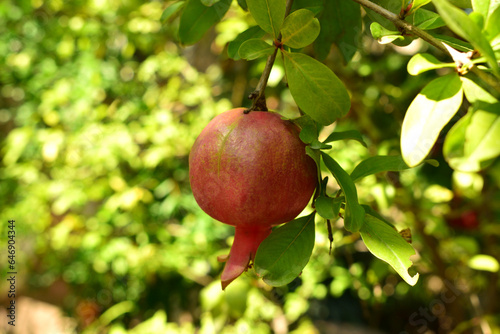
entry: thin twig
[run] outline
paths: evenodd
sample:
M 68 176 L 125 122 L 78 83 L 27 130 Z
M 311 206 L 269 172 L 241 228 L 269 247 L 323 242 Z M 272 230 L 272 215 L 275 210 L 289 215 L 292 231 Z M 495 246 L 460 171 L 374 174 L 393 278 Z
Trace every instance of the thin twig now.
M 255 90 L 250 94 L 248 98 L 253 100 L 252 106 L 244 112 L 246 113 L 253 111 L 267 111 L 267 108 L 265 94 L 265 89 L 267 85 L 271 71 L 275 61 L 277 53 L 279 47 L 275 43 L 276 47 L 273 53 L 268 58 L 263 72 Z M 289 15 L 292 6 L 293 0 L 287 0 L 285 12 L 285 18 Z M 276 41 L 281 42 L 282 35 L 280 32 Z
M 397 15 L 378 5 L 368 0 L 352 0 L 358 3 L 367 8 L 368 8 L 381 15 L 395 24 L 399 28 L 406 32 L 410 33 L 421 38 L 441 51 L 446 54 L 450 54 L 449 53 L 445 46 L 440 41 L 423 30 L 403 20 Z

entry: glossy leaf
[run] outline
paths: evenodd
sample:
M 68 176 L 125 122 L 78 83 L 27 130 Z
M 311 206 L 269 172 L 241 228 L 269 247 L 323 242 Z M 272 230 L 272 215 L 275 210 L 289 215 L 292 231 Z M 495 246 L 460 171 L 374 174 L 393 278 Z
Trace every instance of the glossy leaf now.
M 362 23 L 360 5 L 353 1 L 337 0 L 324 1 L 324 8 L 319 18 L 321 30 L 317 39 L 314 45 L 315 52 L 318 59 L 322 60 L 326 58 L 330 51 L 332 43 L 336 44 L 342 55 L 345 63 L 350 61 L 358 49 L 360 43 L 359 39 L 362 32 Z
M 413 167 L 417 165 L 424 160 L 434 144 L 440 132 L 455 114 L 462 103 L 463 94 L 461 81 L 456 72 L 448 75 L 435 79 L 425 86 L 408 108 L 402 125 L 401 142 L 401 148 L 403 157 L 408 166 Z
M 417 282 L 419 277 L 418 273 L 412 276 L 408 273 L 408 269 L 412 266 L 411 256 L 417 254 L 413 248 L 397 231 L 375 217 L 370 215 L 365 215 L 365 222 L 360 231 L 362 239 L 370 252 L 377 257 L 391 265 L 402 278 L 410 285 L 414 286 Z
M 285 16 L 286 4 L 286 0 L 247 0 L 247 5 L 250 12 L 257 23 L 263 30 L 273 35 L 274 39 L 278 38 L 280 28 L 283 22 Z
M 302 48 L 312 43 L 317 37 L 320 31 L 320 25 L 318 19 L 314 17 L 314 13 L 306 9 L 300 9 L 287 16 L 281 28 L 282 37 L 281 42 L 286 45 L 292 48 Z
M 431 54 L 423 53 L 418 53 L 411 58 L 407 65 L 408 73 L 415 76 L 419 74 L 429 70 L 447 67 L 452 67 L 452 68 L 456 67 L 456 63 L 443 63 L 441 62 Z
M 409 168 L 404 161 L 402 157 L 398 155 L 399 156 L 376 156 L 370 157 L 364 160 L 357 165 L 350 175 L 354 183 L 355 182 L 364 177 L 377 173 L 381 172 L 394 171 L 399 171 L 404 170 Z
M 443 148 L 443 153 L 450 166 L 456 170 L 463 172 L 476 172 L 481 170 L 490 164 L 492 160 L 500 155 L 500 103 L 493 104 L 485 103 L 480 101 L 475 104 L 473 108 L 469 113 L 453 126 L 445 140 Z
M 337 181 L 345 195 L 346 203 L 344 223 L 346 229 L 351 232 L 357 232 L 361 228 L 363 224 L 365 211 L 358 201 L 356 186 L 349 175 L 345 171 L 335 160 L 325 153 L 321 153 L 323 161 Z
M 246 41 L 250 39 L 263 37 L 266 33 L 258 26 L 254 26 L 249 28 L 241 33 L 232 41 L 228 45 L 227 51 L 229 57 L 235 60 L 241 59 L 238 52 L 241 45 Z
M 350 98 L 344 85 L 332 71 L 327 66 L 312 58 L 304 54 L 298 53 L 291 53 L 284 51 L 284 62 L 286 74 L 290 91 L 295 101 L 300 108 L 314 120 L 323 125 L 328 125 L 332 123 L 337 119 L 345 115 L 349 111 L 350 105 Z
M 327 143 L 335 141 L 344 140 L 355 140 L 362 144 L 365 148 L 368 145 L 365 143 L 363 138 L 360 132 L 356 130 L 347 130 L 349 131 L 335 132 L 331 133 L 323 142 L 323 143 Z
M 263 278 L 266 283 L 272 286 L 281 286 L 289 283 L 299 276 L 303 269 L 309 261 L 315 242 L 315 213 L 308 216 L 299 218 L 281 226 L 275 230 L 263 241 L 259 247 L 254 261 L 256 273 Z
M 193 44 L 200 40 L 210 27 L 222 19 L 229 8 L 232 0 L 221 0 L 212 6 L 208 7 L 202 4 L 200 0 L 188 0 L 181 15 L 179 26 L 179 38 L 180 42 L 186 45 Z
M 333 198 L 326 196 L 319 196 L 315 202 L 315 207 L 317 212 L 322 218 L 331 220 L 337 219 L 340 210 L 341 204 L 341 198 Z
M 244 42 L 240 47 L 238 52 L 240 57 L 244 59 L 251 60 L 270 55 L 275 51 L 275 47 L 267 43 L 261 39 L 251 39 Z
M 482 34 L 481 30 L 468 16 L 464 11 L 452 5 L 446 0 L 433 0 L 433 2 L 441 16 L 451 30 L 472 44 L 480 53 L 480 54 L 486 58 L 489 65 L 494 73 L 498 74 L 499 70 L 497 61 L 494 52 L 485 36 Z

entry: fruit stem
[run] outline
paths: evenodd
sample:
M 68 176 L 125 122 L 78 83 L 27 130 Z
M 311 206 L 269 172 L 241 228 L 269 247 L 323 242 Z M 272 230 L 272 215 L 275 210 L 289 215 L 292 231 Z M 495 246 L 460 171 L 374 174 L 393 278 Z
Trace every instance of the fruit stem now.
M 243 112 L 246 114 L 252 111 L 268 111 L 265 95 L 265 89 L 267 85 L 271 71 L 275 61 L 278 49 L 282 47 L 281 40 L 282 36 L 281 33 L 278 35 L 277 42 L 279 43 L 274 42 L 275 48 L 273 53 L 268 58 L 263 72 L 256 88 L 248 97 L 249 99 L 253 99 L 252 106 Z M 292 6 L 293 0 L 287 0 L 285 14 L 285 18 L 289 15 Z
M 229 256 L 222 273 L 221 280 L 222 289 L 224 290 L 231 282 L 249 268 L 250 263 L 254 258 L 258 248 L 262 241 L 267 238 L 271 232 L 271 228 L 270 227 L 262 229 L 251 228 L 247 228 L 240 226 L 236 226 L 234 239 Z

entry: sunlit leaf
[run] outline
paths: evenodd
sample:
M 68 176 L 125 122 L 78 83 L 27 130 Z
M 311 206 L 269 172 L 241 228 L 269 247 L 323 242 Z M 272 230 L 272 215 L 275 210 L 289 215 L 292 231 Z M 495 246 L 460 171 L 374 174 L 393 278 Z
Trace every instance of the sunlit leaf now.
M 460 78 L 463 84 L 463 88 L 466 99 L 472 104 L 477 103 L 475 102 L 481 101 L 492 104 L 500 102 L 495 98 L 483 88 L 473 81 L 463 76 Z
M 362 239 L 370 252 L 377 257 L 391 265 L 402 278 L 410 285 L 414 286 L 417 282 L 419 277 L 418 273 L 412 276 L 407 271 L 413 264 L 409 257 L 416 254 L 412 246 L 395 230 L 375 217 L 367 214 L 365 217 L 365 222 L 360 231 Z
M 332 158 L 328 154 L 321 152 L 322 158 L 326 166 L 337 181 L 345 195 L 346 201 L 344 224 L 346 229 L 351 232 L 357 232 L 363 226 L 365 211 L 358 201 L 356 186 L 347 172 Z
M 274 39 L 278 38 L 280 28 L 283 22 L 285 16 L 286 4 L 286 0 L 247 0 L 247 5 L 250 12 L 257 23 L 263 30 L 273 35 Z
M 286 45 L 292 48 L 302 48 L 312 43 L 317 37 L 320 31 L 320 25 L 318 19 L 314 17 L 314 13 L 306 9 L 300 9 L 287 16 L 281 28 L 282 37 L 281 42 Z
M 487 271 L 495 273 L 499 271 L 500 266 L 498 260 L 493 257 L 494 256 L 483 254 L 477 254 L 470 258 L 468 262 L 468 266 L 473 269 L 478 270 Z
M 308 216 L 299 218 L 281 226 L 275 230 L 263 241 L 259 247 L 254 261 L 256 273 L 263 278 L 266 283 L 272 286 L 281 286 L 289 283 L 299 276 L 303 269 L 309 261 L 314 245 L 315 239 L 315 213 Z
M 500 103 L 492 104 L 479 101 L 474 104 L 472 109 L 451 128 L 444 142 L 443 151 L 444 157 L 453 169 L 463 172 L 476 172 L 482 170 L 490 164 L 492 160 L 500 155 L 500 115 Z
M 290 91 L 295 101 L 300 108 L 313 119 L 323 125 L 328 125 L 334 122 L 338 118 L 342 117 L 349 111 L 350 105 L 350 98 L 344 85 L 332 71 L 327 66 L 312 58 L 304 54 L 298 53 L 291 53 L 283 51 L 286 74 Z
M 261 39 L 249 39 L 241 44 L 238 52 L 240 57 L 244 59 L 251 60 L 270 55 L 275 51 L 275 47 L 267 43 Z
M 455 72 L 454 73 L 435 79 L 425 86 L 408 108 L 402 125 L 401 142 L 401 148 L 403 157 L 408 166 L 413 167 L 419 164 L 428 154 L 435 142 L 440 132 L 455 114 L 462 103 L 463 93 L 461 80 Z
M 364 160 L 357 165 L 350 175 L 353 181 L 354 182 L 366 176 L 381 172 L 394 171 L 399 171 L 404 170 L 409 168 L 406 164 L 401 156 L 397 155 L 398 156 L 378 156 L 370 157 Z
M 489 65 L 495 74 L 499 74 L 499 67 L 494 52 L 485 36 L 482 34 L 481 30 L 468 16 L 464 11 L 452 5 L 446 0 L 433 0 L 433 2 L 441 16 L 451 30 L 472 44 L 480 53 L 480 54 L 486 58 Z
M 407 68 L 409 74 L 413 75 L 417 75 L 426 71 L 439 68 L 450 67 L 454 68 L 457 65 L 454 63 L 443 63 L 441 62 L 431 54 L 423 53 L 418 53 L 412 57 L 408 63 Z
M 179 26 L 179 38 L 180 42 L 187 45 L 195 43 L 202 38 L 209 28 L 222 19 L 229 8 L 232 0 L 221 0 L 212 6 L 208 7 L 202 4 L 200 0 L 188 0 L 181 15 Z

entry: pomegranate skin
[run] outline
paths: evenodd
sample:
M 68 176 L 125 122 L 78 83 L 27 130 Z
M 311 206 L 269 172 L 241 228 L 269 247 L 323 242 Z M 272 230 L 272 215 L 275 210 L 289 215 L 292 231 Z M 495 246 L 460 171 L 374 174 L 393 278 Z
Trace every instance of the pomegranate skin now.
M 278 113 L 254 111 L 244 115 L 244 108 L 238 108 L 224 112 L 213 119 L 203 130 L 193 145 L 189 158 L 189 174 L 192 191 L 197 202 L 202 209 L 213 218 L 224 223 L 248 229 L 268 229 L 272 226 L 287 222 L 295 218 L 307 205 L 315 189 L 317 180 L 317 171 L 315 163 L 305 152 L 305 144 L 299 139 L 299 128 L 290 121 L 282 120 Z

